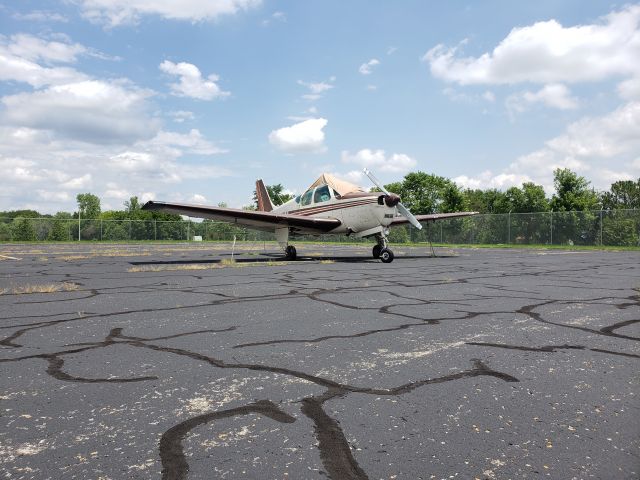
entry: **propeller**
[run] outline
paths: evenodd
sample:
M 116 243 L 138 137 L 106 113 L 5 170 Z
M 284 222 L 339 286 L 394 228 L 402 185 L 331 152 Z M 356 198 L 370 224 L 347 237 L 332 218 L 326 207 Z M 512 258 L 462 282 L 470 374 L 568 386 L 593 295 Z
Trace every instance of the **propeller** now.
M 419 230 L 422 229 L 422 225 L 418 221 L 404 205 L 400 202 L 400 198 L 398 195 L 388 192 L 384 187 L 372 173 L 366 168 L 364 168 L 363 171 L 367 177 L 371 180 L 373 184 L 379 188 L 386 195 L 385 199 L 385 203 L 390 207 L 395 205 L 400 213 L 416 228 Z

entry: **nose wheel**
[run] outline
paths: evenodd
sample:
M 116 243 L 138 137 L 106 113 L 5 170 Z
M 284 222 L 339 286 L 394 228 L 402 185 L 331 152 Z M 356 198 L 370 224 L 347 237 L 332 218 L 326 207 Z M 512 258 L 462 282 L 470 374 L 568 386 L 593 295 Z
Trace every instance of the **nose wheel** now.
M 378 258 L 384 263 L 390 263 L 394 260 L 394 255 L 392 251 L 387 247 L 388 243 L 385 233 L 383 233 L 376 235 L 377 244 L 373 247 L 372 252 L 373 258 Z

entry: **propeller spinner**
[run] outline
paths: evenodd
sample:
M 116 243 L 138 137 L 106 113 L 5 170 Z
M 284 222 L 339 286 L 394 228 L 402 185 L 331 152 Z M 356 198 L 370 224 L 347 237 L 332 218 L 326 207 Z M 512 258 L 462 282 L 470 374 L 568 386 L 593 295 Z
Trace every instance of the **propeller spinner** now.
M 400 198 L 398 195 L 388 192 L 384 187 L 377 179 L 368 169 L 364 168 L 363 171 L 372 182 L 376 186 L 386 195 L 385 202 L 389 207 L 396 206 L 398 210 L 413 226 L 419 230 L 422 229 L 422 225 L 418 221 L 405 206 L 401 203 Z

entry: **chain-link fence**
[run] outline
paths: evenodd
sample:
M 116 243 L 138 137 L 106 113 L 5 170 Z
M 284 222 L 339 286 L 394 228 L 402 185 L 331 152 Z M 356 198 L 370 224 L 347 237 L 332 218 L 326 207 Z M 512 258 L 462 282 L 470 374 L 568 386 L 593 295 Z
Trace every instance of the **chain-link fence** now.
M 430 241 L 442 244 L 507 244 L 560 245 L 621 246 L 640 246 L 640 210 L 606 210 L 601 211 L 489 214 L 425 223 L 422 231 L 409 226 L 398 227 L 391 230 L 390 241 L 394 243 L 417 243 Z M 276 237 L 271 233 L 242 228 L 229 223 L 205 220 L 199 221 L 122 220 L 57 218 L 18 218 L 0 218 L 0 241 L 125 241 L 192 241 L 196 238 L 207 241 L 273 241 Z M 340 242 L 353 242 L 358 240 L 352 236 L 322 235 L 318 237 L 296 236 L 296 240 L 308 240 Z

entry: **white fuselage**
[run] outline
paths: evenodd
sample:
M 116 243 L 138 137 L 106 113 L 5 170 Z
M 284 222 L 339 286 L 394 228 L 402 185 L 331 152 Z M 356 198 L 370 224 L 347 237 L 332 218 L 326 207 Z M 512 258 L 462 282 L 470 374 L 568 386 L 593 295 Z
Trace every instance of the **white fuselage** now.
M 319 218 L 331 218 L 340 220 L 341 225 L 327 233 L 336 234 L 346 234 L 353 233 L 362 236 L 374 235 L 387 228 L 397 213 L 396 207 L 389 207 L 379 200 L 381 193 L 359 193 L 349 194 L 337 198 L 334 192 L 329 191 L 330 198 L 326 199 L 326 191 L 324 199 L 307 192 L 274 209 L 272 213 L 284 213 Z

